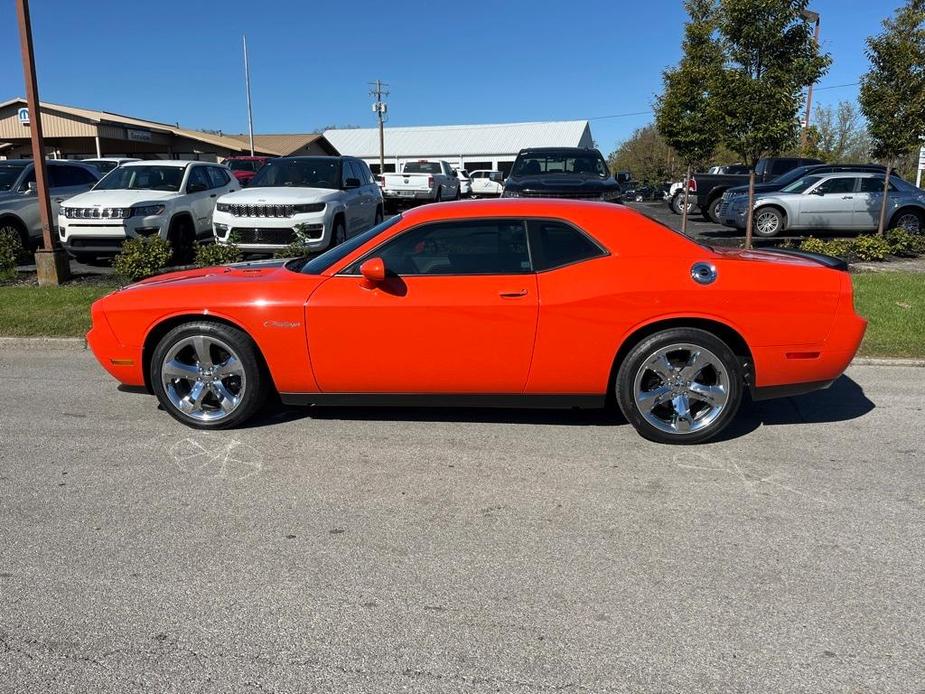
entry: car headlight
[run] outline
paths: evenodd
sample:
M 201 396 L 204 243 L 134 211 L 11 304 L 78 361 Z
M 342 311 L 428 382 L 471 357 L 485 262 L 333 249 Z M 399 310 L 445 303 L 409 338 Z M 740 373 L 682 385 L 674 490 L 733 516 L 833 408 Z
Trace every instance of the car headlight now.
M 230 212 L 231 205 L 227 203 L 222 203 L 220 202 L 216 204 L 216 210 L 220 212 Z
M 302 204 L 294 205 L 293 209 L 295 213 L 309 213 L 322 212 L 325 208 L 325 203 L 311 203 L 309 204 Z
M 163 214 L 166 208 L 162 203 L 158 205 L 148 205 L 132 207 L 130 216 L 139 216 L 143 217 L 156 216 Z
M 507 190 L 506 189 L 502 191 L 501 198 L 516 198 L 521 196 L 519 192 Z

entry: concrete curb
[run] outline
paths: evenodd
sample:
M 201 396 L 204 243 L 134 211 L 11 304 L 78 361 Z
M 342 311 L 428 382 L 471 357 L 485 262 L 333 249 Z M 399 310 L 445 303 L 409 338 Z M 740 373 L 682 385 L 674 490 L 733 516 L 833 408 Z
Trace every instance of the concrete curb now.
M 851 366 L 890 366 L 913 367 L 925 367 L 925 359 L 897 358 L 884 358 L 862 357 L 858 357 L 851 361 Z
M 0 348 L 40 348 L 56 350 L 86 350 L 87 346 L 85 338 L 71 337 L 4 337 L 0 336 Z

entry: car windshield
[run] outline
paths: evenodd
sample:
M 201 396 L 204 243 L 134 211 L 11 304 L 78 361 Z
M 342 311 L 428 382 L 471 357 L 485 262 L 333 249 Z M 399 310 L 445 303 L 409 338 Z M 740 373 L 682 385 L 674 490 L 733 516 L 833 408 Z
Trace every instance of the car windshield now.
M 231 171 L 256 171 L 260 162 L 249 160 L 227 160 L 225 163 Z
M 302 158 L 297 159 L 279 159 L 270 161 L 263 165 L 249 184 L 249 188 L 264 187 L 298 187 L 339 189 L 341 183 L 340 160 L 332 158 Z
M 415 173 L 438 174 L 442 173 L 439 162 L 431 162 L 424 161 L 420 162 L 411 162 L 405 165 L 403 169 L 403 173 Z
M 144 166 L 126 166 L 115 168 L 96 184 L 94 190 L 153 190 L 175 192 L 179 191 L 183 178 L 185 168 L 177 166 L 142 165 Z
M 401 215 L 395 215 L 376 226 L 350 239 L 311 259 L 301 259 L 287 266 L 291 270 L 313 275 L 320 274 L 344 258 L 355 250 L 391 227 L 401 219 Z
M 109 161 L 85 161 L 84 163 L 88 164 L 95 167 L 100 173 L 105 174 L 116 168 L 119 164 L 117 162 Z
M 516 176 L 523 176 L 540 175 L 550 173 L 569 173 L 589 175 L 595 175 L 605 179 L 609 174 L 606 164 L 600 155 L 592 153 L 585 154 L 559 153 L 531 153 L 518 158 L 511 175 Z
M 822 180 L 822 176 L 818 175 L 808 175 L 800 178 L 781 189 L 781 192 L 790 193 L 801 193 L 805 191 L 810 187 L 821 180 Z
M 6 191 L 10 190 L 25 168 L 27 164 L 0 164 L 0 191 Z

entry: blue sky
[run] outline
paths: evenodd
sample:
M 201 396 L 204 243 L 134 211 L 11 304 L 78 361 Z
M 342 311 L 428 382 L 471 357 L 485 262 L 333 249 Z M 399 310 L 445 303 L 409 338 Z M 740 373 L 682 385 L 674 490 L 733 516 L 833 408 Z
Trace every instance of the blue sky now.
M 652 120 L 650 114 L 605 119 L 600 116 L 648 111 L 659 88 L 662 69 L 677 62 L 685 17 L 680 0 L 555 2 L 514 0 L 472 2 L 424 0 L 330 2 L 231 0 L 131 0 L 32 0 L 33 29 L 42 100 L 231 132 L 245 132 L 247 125 L 241 61 L 241 33 L 248 33 L 256 132 L 302 132 L 333 124 L 374 126 L 366 82 L 379 78 L 390 84 L 390 125 L 448 124 L 591 118 L 594 138 L 605 155 L 634 130 Z M 822 43 L 834 60 L 820 87 L 855 83 L 866 68 L 864 37 L 880 30 L 880 21 L 900 4 L 897 0 L 816 0 L 810 5 L 822 15 Z M 5 0 L 0 8 L 0 100 L 24 94 L 14 2 Z M 857 97 L 857 86 L 817 90 L 815 102 L 827 104 Z

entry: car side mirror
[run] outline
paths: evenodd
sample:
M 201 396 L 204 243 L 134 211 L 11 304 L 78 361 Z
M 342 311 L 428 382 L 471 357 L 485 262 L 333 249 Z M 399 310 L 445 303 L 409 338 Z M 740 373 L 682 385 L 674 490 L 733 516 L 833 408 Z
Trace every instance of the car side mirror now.
M 374 257 L 363 262 L 360 267 L 360 273 L 369 283 L 376 284 L 384 282 L 386 278 L 386 271 L 384 261 L 378 257 Z
M 33 181 L 27 182 L 25 193 L 31 195 L 36 194 L 37 190 L 37 182 Z
M 815 195 L 820 196 L 824 196 L 825 192 L 824 191 L 817 188 L 812 191 L 812 194 Z
M 360 187 L 360 180 L 357 178 L 348 178 L 345 180 L 344 187 L 346 189 L 352 189 Z

